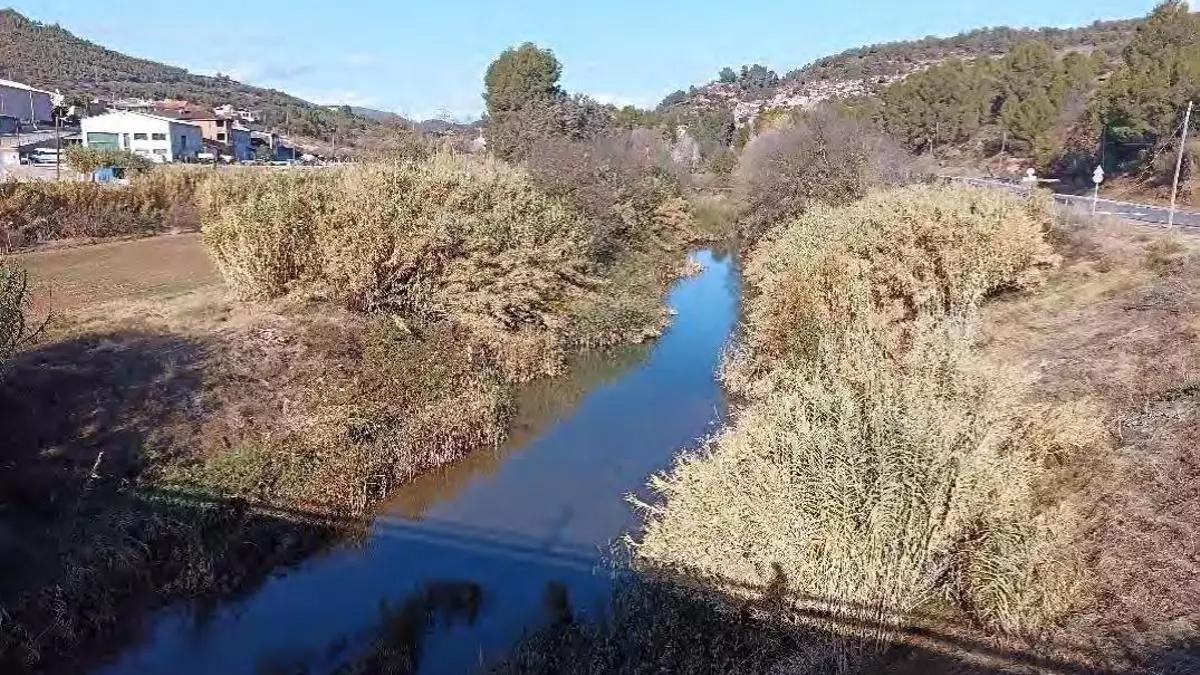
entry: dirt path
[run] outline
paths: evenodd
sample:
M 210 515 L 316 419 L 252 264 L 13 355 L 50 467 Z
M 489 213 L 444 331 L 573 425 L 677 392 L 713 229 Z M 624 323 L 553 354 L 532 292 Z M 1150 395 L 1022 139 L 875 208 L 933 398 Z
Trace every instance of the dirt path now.
M 204 248 L 199 233 L 188 233 L 19 254 L 13 257 L 16 263 L 28 270 L 39 290 L 49 289 L 54 310 L 60 312 L 116 300 L 169 298 L 194 291 L 223 286 L 220 275 Z

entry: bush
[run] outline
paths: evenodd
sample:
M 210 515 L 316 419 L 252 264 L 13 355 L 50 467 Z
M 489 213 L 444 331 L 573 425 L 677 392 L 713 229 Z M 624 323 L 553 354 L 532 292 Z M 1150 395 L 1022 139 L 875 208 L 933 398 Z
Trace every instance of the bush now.
M 940 595 L 968 607 L 977 620 L 1003 630 L 1019 630 L 1041 618 L 1011 610 L 1035 604 L 1043 590 L 1031 582 L 1034 569 L 1047 554 L 1038 537 L 1048 526 L 1034 513 L 1035 485 L 1053 443 L 1036 442 L 1013 409 L 1022 389 L 1015 382 L 992 377 L 973 362 L 959 324 L 951 323 L 924 331 L 896 357 L 897 344 L 887 336 L 859 334 L 826 349 L 803 368 L 777 370 L 773 392 L 757 400 L 702 453 L 687 457 L 654 484 L 665 506 L 651 511 L 637 554 L 643 568 L 677 578 L 684 574 L 700 585 L 715 585 L 741 597 L 757 597 L 772 586 L 785 588 L 789 602 L 826 609 L 831 616 L 818 627 L 849 638 L 831 646 L 851 657 L 905 622 L 905 617 Z
M 77 171 L 87 176 L 91 176 L 98 169 L 106 167 L 114 167 L 140 171 L 147 171 L 153 168 L 154 164 L 148 159 L 125 150 L 89 148 L 81 146 L 72 146 L 66 149 L 65 155 L 68 165 Z
M 689 237 L 690 218 L 680 200 L 680 182 L 668 148 L 659 135 L 648 129 L 606 134 L 588 142 L 572 141 L 561 138 L 545 138 L 532 148 L 525 162 L 532 178 L 548 195 L 562 200 L 584 216 L 590 225 L 591 252 L 597 258 L 608 261 L 626 249 L 676 248 Z M 681 208 L 685 213 L 668 213 Z
M 769 369 L 779 358 L 812 359 L 820 343 L 873 324 L 894 325 L 928 315 L 958 315 L 971 310 L 989 293 L 1029 286 L 1039 281 L 1043 269 L 1056 261 L 1042 234 L 1052 223 L 1051 203 L 1041 199 L 1026 201 L 995 191 L 964 187 L 915 186 L 876 193 L 847 207 L 818 206 L 767 235 L 746 266 L 747 281 L 758 291 L 747 304 L 745 349 L 754 354 L 755 363 Z
M 10 251 L 53 240 L 68 238 L 90 238 L 153 234 L 171 230 L 199 228 L 199 221 L 194 200 L 195 189 L 208 172 L 193 169 L 162 168 L 134 177 L 128 185 L 111 185 L 72 181 L 54 182 L 44 181 L 0 183 L 0 250 Z
M 234 173 L 215 178 L 205 194 L 205 239 L 227 279 L 240 297 L 262 299 L 280 296 L 295 285 L 306 285 L 355 309 L 397 312 L 428 321 L 448 317 L 501 329 L 555 326 L 575 276 L 585 273 L 586 224 L 562 203 L 537 191 L 526 173 L 493 160 L 441 154 L 428 161 L 351 167 L 334 171 L 304 172 Z
M 751 238 L 755 238 L 771 225 L 783 219 L 797 215 L 816 203 L 840 205 L 862 198 L 871 188 L 901 183 L 909 179 L 914 172 L 909 155 L 895 142 L 863 123 L 820 109 L 799 118 L 795 126 L 768 131 L 748 142 L 734 175 L 735 185 L 746 210 L 741 229 Z
M 817 207 L 774 231 L 753 250 L 745 270 L 751 289 L 741 343 L 726 365 L 727 380 L 746 402 L 733 425 L 651 483 L 662 502 L 646 508 L 647 522 L 634 559 L 642 572 L 700 590 L 715 587 L 736 598 L 767 599 L 816 612 L 789 615 L 818 630 L 821 671 L 849 671 L 937 599 L 950 601 L 979 626 L 1029 636 L 1068 604 L 1075 579 L 1052 545 L 1071 513 L 1044 507 L 1036 489 L 1048 459 L 1087 445 L 1093 438 L 1074 429 L 1096 429 L 1089 421 L 1061 423 L 1073 411 L 1029 409 L 1022 402 L 1026 383 L 1019 373 L 998 373 L 972 356 L 974 310 L 988 293 L 1031 285 L 1051 256 L 1041 234 L 1051 221 L 1047 203 L 967 188 L 912 187 L 874 194 L 848 207 Z
M 34 338 L 41 330 L 30 325 L 27 318 L 27 313 L 29 306 L 29 289 L 27 272 L 0 260 L 0 370 L 15 352 Z

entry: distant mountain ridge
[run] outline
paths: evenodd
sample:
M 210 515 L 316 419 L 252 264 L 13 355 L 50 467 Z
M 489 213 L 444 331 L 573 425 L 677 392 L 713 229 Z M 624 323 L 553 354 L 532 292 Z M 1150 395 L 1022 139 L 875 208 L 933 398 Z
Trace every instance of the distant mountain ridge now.
M 999 57 L 1023 41 L 1042 40 L 1059 52 L 1101 50 L 1114 58 L 1129 40 L 1143 19 L 1096 21 L 1089 26 L 1068 28 L 1017 29 L 1006 27 L 981 28 L 950 37 L 933 37 L 858 47 L 820 59 L 793 71 L 764 87 L 760 81 L 749 87 L 737 82 L 713 81 L 685 92 L 675 92 L 659 108 L 730 109 L 739 125 L 749 124 L 764 110 L 776 108 L 806 108 L 826 100 L 873 94 L 913 73 L 952 58 Z

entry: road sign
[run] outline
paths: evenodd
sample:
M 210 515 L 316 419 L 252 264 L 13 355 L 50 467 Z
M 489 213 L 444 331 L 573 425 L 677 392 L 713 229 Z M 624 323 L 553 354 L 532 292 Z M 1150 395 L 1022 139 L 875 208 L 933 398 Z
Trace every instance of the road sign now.
M 1098 185 L 1104 181 L 1105 175 L 1102 166 L 1097 166 L 1094 171 L 1092 177 L 1093 182 Z

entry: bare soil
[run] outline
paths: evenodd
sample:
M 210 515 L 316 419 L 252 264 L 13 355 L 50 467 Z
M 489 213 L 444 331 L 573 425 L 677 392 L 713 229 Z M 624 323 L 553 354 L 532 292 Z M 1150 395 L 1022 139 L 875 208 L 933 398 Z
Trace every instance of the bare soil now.
M 177 297 L 185 293 L 223 288 L 223 281 L 205 249 L 198 233 L 188 233 L 31 252 L 14 256 L 12 260 L 29 271 L 43 296 L 48 292 L 55 312 L 63 313 L 112 301 L 162 299 Z

